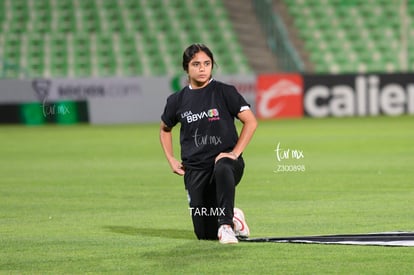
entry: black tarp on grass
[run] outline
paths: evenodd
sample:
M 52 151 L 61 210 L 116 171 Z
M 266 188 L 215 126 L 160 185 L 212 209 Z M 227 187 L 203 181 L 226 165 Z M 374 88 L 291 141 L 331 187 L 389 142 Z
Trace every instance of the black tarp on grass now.
M 380 233 L 356 234 L 327 235 L 313 236 L 280 237 L 273 237 L 253 238 L 241 239 L 241 241 L 246 242 L 264 242 L 287 243 L 299 243 L 322 244 L 335 244 L 358 245 L 365 245 L 388 246 L 414 246 L 414 232 L 384 232 Z

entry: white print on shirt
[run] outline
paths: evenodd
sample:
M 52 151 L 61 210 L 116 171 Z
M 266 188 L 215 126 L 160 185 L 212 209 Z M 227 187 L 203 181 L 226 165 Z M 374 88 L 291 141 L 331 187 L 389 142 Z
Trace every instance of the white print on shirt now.
M 198 128 L 197 128 L 193 137 L 194 137 L 194 142 L 196 147 L 199 147 L 205 145 L 209 145 L 211 144 L 216 146 L 222 144 L 221 137 L 217 136 L 201 135 L 198 134 Z
M 208 109 L 210 110 L 199 112 L 201 113 L 194 114 L 190 111 L 187 111 L 183 113 L 181 113 L 181 118 L 185 118 L 187 119 L 187 123 L 189 124 L 193 122 L 197 121 L 204 118 L 208 118 L 209 121 L 219 120 L 220 119 L 218 110 L 214 108 L 215 109 Z

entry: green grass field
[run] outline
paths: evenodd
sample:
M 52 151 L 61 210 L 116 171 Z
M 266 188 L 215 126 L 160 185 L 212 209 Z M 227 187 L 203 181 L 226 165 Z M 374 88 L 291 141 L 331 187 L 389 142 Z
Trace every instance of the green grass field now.
M 135 274 L 365 274 L 412 274 L 414 267 L 414 248 L 365 246 L 261 243 L 240 243 L 236 245 L 221 245 L 217 242 L 195 240 L 182 178 L 171 173 L 158 142 L 158 125 L 92 126 L 87 125 L 27 127 L 21 126 L 0 126 L 0 274 L 82 274 L 86 273 Z M 237 190 L 236 204 L 244 210 L 253 237 L 385 232 L 399 230 L 414 231 L 414 117 L 393 117 L 261 121 L 255 136 L 244 155 L 246 163 L 245 175 Z M 300 150 L 305 158 L 278 161 L 275 151 L 278 145 L 286 151 Z M 275 172 L 279 165 L 305 167 L 305 171 Z M 177 138 L 178 128 L 173 132 Z

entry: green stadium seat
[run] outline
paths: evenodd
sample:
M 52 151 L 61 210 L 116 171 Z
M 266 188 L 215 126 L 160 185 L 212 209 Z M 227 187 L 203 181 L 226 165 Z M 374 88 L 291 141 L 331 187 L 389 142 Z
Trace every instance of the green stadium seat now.
M 137 53 L 135 47 L 129 46 L 131 47 L 122 46 L 122 50 L 121 48 L 119 57 L 122 59 L 133 59 L 137 58 Z
M 181 56 L 183 49 L 191 43 L 200 42 L 206 43 L 213 49 L 217 49 L 219 56 L 223 56 L 224 64 L 221 69 L 225 73 L 247 72 L 250 68 L 240 47 L 221 0 L 191 1 L 167 0 L 107 0 L 103 1 L 81 0 L 0 0 L 0 26 L 3 26 L 0 35 L 2 45 L 0 58 L 7 59 L 18 67 L 22 63 L 32 75 L 41 76 L 43 71 L 43 76 L 77 76 L 121 74 L 131 75 L 170 74 L 181 69 Z M 192 17 L 194 9 L 200 12 L 196 18 Z M 199 31 L 207 26 L 209 32 Z M 228 57 L 236 55 L 233 59 Z
M 101 61 L 102 62 L 98 61 L 98 72 L 100 76 L 113 76 L 117 74 L 117 67 L 114 62 L 108 61 Z
M 81 26 L 79 31 L 81 32 L 96 33 L 102 31 L 101 27 L 101 23 L 99 17 L 99 16 L 96 10 L 91 10 L 83 13 L 82 18 Z
M 44 63 L 37 61 L 33 63 L 29 63 L 27 67 L 29 76 L 33 78 L 40 77 L 42 77 L 45 69 L 45 67 Z
M 20 63 L 21 51 L 21 47 L 22 43 L 21 40 L 21 36 L 13 34 L 5 37 L 5 43 L 3 47 L 3 58 L 7 63 L 15 65 L 19 65 Z
M 57 53 L 56 55 L 52 55 L 52 57 L 50 67 L 51 73 L 53 76 L 60 77 L 64 77 L 68 76 L 69 71 L 69 67 L 67 59 L 67 56 Z
M 87 77 L 92 75 L 92 69 L 90 64 L 88 65 L 83 65 L 75 64 L 74 69 L 74 76 L 77 77 Z
M 123 32 L 125 30 L 124 21 L 122 15 L 118 9 L 107 9 L 106 12 L 105 16 L 106 16 L 107 27 L 106 31 L 113 33 Z
M 139 75 L 143 74 L 144 70 L 143 69 L 143 64 L 139 61 L 141 60 L 134 58 L 136 59 L 124 59 L 122 63 L 122 70 L 124 75 L 129 76 Z
M 79 33 L 72 38 L 73 59 L 72 62 L 73 66 L 73 70 L 74 76 L 78 76 L 83 77 L 90 76 L 92 72 L 92 55 L 90 38 L 87 33 Z
M 28 28 L 28 31 L 36 33 L 44 33 L 42 34 L 49 32 L 51 28 L 51 21 L 46 19 L 42 19 L 38 18 L 40 19 L 33 20 Z
M 359 1 L 339 0 L 334 2 L 326 1 L 306 1 L 284 0 L 289 12 L 294 19 L 294 25 L 298 28 L 300 37 L 304 40 L 305 48 L 308 52 L 317 72 L 348 71 L 365 71 L 398 70 L 399 66 L 393 60 L 399 50 L 400 27 L 400 12 L 399 5 L 387 0 L 373 0 Z M 342 61 L 342 56 L 346 56 L 346 52 L 354 52 L 357 59 L 347 63 Z M 322 54 L 328 50 L 335 56 L 330 60 L 324 60 Z M 413 9 L 414 3 L 408 3 L 408 15 Z M 414 42 L 409 48 L 414 47 Z
M 31 10 L 32 8 L 36 14 L 41 14 L 41 15 L 45 14 L 49 14 L 52 12 L 53 8 L 50 2 L 48 1 L 44 1 L 40 0 L 42 1 L 31 1 L 30 6 L 29 4 Z

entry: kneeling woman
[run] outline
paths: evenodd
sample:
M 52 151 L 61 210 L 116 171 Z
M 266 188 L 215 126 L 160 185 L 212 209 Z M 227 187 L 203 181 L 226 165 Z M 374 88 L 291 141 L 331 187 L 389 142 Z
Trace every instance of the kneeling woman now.
M 245 221 L 243 211 L 234 207 L 236 185 L 240 182 L 244 169 L 244 161 L 242 157 L 242 153 L 250 141 L 257 127 L 257 121 L 247 102 L 233 86 L 212 79 L 212 71 L 215 63 L 213 55 L 209 48 L 202 44 L 193 44 L 184 51 L 182 65 L 188 76 L 189 85 L 185 87 L 179 92 L 168 97 L 161 119 L 160 134 L 160 141 L 166 157 L 173 172 L 184 177 L 184 183 L 187 191 L 195 234 L 199 239 L 218 240 L 222 243 L 238 243 L 237 237 L 248 237 L 249 229 Z M 180 132 L 181 162 L 174 157 L 172 135 L 172 128 L 180 122 Z M 239 137 L 235 123 L 235 118 L 239 119 L 243 124 Z

